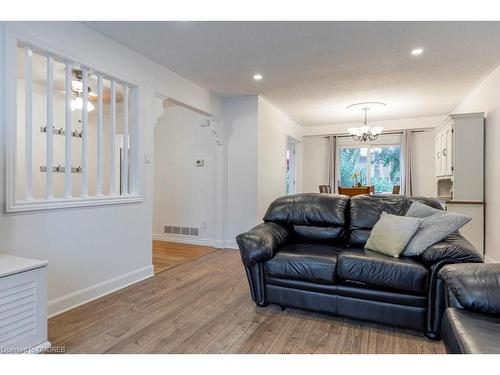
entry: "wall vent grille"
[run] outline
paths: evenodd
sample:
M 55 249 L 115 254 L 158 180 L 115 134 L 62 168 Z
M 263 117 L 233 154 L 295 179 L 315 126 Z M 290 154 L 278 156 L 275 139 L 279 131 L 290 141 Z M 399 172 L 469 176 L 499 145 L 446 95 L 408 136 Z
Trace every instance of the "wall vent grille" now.
M 199 236 L 200 230 L 199 228 L 193 227 L 184 227 L 168 225 L 164 226 L 164 233 L 177 235 L 186 236 Z

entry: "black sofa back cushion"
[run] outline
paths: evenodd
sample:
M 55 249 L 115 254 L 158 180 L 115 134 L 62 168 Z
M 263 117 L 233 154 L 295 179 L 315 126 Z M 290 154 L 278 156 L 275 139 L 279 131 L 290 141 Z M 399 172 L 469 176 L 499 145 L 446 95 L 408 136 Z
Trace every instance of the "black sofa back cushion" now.
M 301 241 L 334 241 L 342 239 L 347 228 L 346 213 L 348 206 L 349 198 L 342 195 L 335 195 L 316 193 L 307 193 L 281 197 L 272 202 L 264 217 L 264 221 L 269 222 L 273 222 L 292 227 L 295 239 Z
M 350 220 L 349 227 L 349 241 L 351 246 L 359 247 L 363 247 L 368 239 L 373 227 L 379 219 L 382 212 L 386 212 L 395 215 L 405 215 L 413 201 L 418 201 L 437 209 L 443 209 L 441 204 L 437 199 L 418 197 L 409 197 L 401 195 L 361 195 L 350 198 L 349 211 Z

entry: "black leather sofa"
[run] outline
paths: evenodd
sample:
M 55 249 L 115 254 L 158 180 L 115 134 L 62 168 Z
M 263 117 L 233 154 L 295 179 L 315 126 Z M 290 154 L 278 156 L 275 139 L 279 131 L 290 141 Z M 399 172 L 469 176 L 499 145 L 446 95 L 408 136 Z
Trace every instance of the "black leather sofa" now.
M 453 234 L 429 248 L 419 257 L 406 257 L 394 258 L 363 249 L 372 229 L 383 211 L 398 215 L 404 215 L 414 200 L 442 210 L 440 202 L 434 199 L 409 197 L 397 195 L 363 195 L 350 198 L 340 195 L 312 193 L 280 197 L 272 203 L 265 214 L 264 221 L 249 231 L 236 236 L 249 284 L 252 299 L 259 306 L 265 306 L 270 303 L 371 321 L 423 331 L 431 339 L 440 339 L 441 318 L 445 308 L 443 282 L 438 277 L 439 270 L 446 264 L 470 262 L 482 262 L 482 258 L 471 244 L 458 233 Z
M 500 354 L 500 264 L 467 265 L 459 264 L 444 267 L 439 273 L 439 277 L 445 284 L 447 306 L 442 323 L 442 337 L 448 352 L 459 354 L 484 354 L 491 353 Z

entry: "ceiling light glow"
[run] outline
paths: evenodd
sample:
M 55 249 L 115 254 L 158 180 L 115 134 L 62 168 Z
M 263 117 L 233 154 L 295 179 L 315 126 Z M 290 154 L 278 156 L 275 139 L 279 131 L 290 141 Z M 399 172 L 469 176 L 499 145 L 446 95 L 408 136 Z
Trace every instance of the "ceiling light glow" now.
M 424 50 L 422 49 L 424 48 L 416 48 L 412 50 L 411 53 L 411 54 L 415 56 L 420 55 L 422 54 Z
M 262 80 L 263 76 L 260 74 L 255 74 L 253 77 L 253 79 L 258 81 L 261 80 Z

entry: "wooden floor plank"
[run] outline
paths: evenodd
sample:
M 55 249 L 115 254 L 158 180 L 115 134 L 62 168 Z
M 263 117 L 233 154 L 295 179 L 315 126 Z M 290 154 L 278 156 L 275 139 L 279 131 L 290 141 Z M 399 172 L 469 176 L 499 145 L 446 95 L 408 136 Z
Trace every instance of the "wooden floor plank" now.
M 153 260 L 154 272 L 158 273 L 205 255 L 216 250 L 214 247 L 202 246 L 169 242 L 165 241 L 153 240 L 152 246 L 153 252 Z
M 417 332 L 344 318 L 291 309 L 281 310 L 278 306 L 257 307 L 251 300 L 243 266 L 238 252 L 234 250 L 216 250 L 166 270 L 149 279 L 49 319 L 49 338 L 54 346 L 64 346 L 67 353 L 399 353 L 445 353 L 442 342 L 431 341 Z

